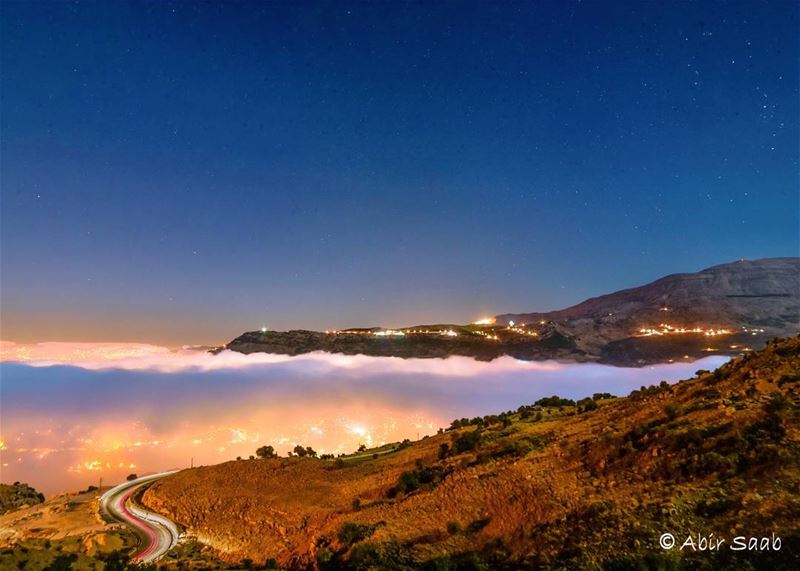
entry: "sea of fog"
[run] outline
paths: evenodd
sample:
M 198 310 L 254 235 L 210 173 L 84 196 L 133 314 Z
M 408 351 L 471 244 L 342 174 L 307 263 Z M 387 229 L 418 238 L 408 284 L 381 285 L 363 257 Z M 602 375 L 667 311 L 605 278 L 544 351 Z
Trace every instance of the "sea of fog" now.
M 141 344 L 44 343 L 26 346 L 3 341 L 0 366 L 0 481 L 25 481 L 47 494 L 81 489 L 91 484 L 118 482 L 127 475 L 215 463 L 251 455 L 259 445 L 272 444 L 282 454 L 298 443 L 311 446 L 319 452 L 352 452 L 362 443 L 369 446 L 432 434 L 453 419 L 502 412 L 553 394 L 576 399 L 602 391 L 624 396 L 639 386 L 689 377 L 698 369 L 715 369 L 727 359 L 713 356 L 700 361 L 638 368 L 622 368 L 592 364 L 565 364 L 554 362 L 526 362 L 507 357 L 488 363 L 462 357 L 443 359 L 408 359 L 315 353 L 296 357 L 225 352 L 215 356 L 198 350 L 176 350 Z

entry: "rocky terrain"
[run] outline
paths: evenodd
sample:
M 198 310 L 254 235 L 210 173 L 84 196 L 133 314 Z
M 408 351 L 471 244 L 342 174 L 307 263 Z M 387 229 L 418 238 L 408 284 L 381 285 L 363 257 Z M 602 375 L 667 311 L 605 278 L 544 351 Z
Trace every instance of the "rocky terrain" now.
M 646 285 L 591 299 L 570 308 L 548 312 L 497 315 L 493 323 L 464 325 L 442 324 L 405 327 L 395 330 L 359 328 L 325 332 L 299 330 L 283 332 L 273 331 L 248 332 L 230 342 L 223 348 L 244 353 L 263 352 L 294 355 L 316 351 L 411 358 L 432 358 L 460 355 L 489 360 L 505 355 L 527 360 L 545 360 L 594 361 L 623 366 L 641 366 L 653 363 L 704 357 L 710 354 L 735 355 L 763 347 L 768 339 L 796 335 L 800 329 L 800 258 L 773 258 L 720 265 L 696 273 L 671 275 Z
M 44 496 L 29 485 L 15 481 L 13 484 L 0 484 L 0 515 L 12 510 L 37 504 L 44 501 Z
M 134 546 L 136 541 L 132 535 L 120 528 L 107 526 L 100 518 L 97 512 L 97 500 L 99 493 L 95 487 L 83 492 L 58 495 L 45 501 L 31 502 L 17 507 L 0 516 L 0 569 L 23 569 L 33 571 L 45 569 L 79 569 L 100 571 L 107 568 L 107 564 L 112 563 L 111 569 L 123 569 L 112 564 L 124 562 L 127 558 L 124 552 Z
M 123 525 L 106 523 L 100 515 L 98 501 L 100 493 L 95 486 L 81 492 L 60 494 L 43 501 L 21 504 L 0 516 L 0 570 L 51 571 L 71 570 L 76 571 L 155 571 L 156 566 L 145 566 L 130 562 L 130 556 L 138 544 L 138 537 Z M 158 563 L 158 569 L 173 570 L 244 569 L 241 565 L 226 564 L 208 553 L 208 548 L 186 537 Z
M 800 338 L 794 337 L 733 360 L 714 372 L 699 371 L 693 379 L 643 388 L 622 399 L 599 393 L 576 403 L 555 397 L 521 406 L 518 410 L 456 421 L 437 435 L 336 459 L 302 457 L 243 460 L 185 470 L 157 482 L 144 494 L 143 503 L 185 526 L 190 533 L 226 561 L 296 569 L 800 569 Z M 671 532 L 681 545 L 692 534 L 713 534 L 727 543 L 713 551 L 662 549 L 658 538 Z M 736 551 L 729 548 L 738 537 L 759 537 L 757 549 Z

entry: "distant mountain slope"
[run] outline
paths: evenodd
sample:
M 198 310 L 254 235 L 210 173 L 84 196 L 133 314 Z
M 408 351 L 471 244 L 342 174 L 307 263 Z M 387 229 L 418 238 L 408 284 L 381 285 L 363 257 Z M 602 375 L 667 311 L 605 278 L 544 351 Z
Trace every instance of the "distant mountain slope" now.
M 721 354 L 761 348 L 767 338 L 791 336 L 800 332 L 800 258 L 791 257 L 740 261 L 716 266 L 694 273 L 673 274 L 643 286 L 624 290 L 590 299 L 566 309 L 536 313 L 503 314 L 496 317 L 496 324 L 552 322 L 561 333 L 576 340 L 576 348 L 589 354 L 599 354 L 601 361 L 617 364 L 644 364 L 697 356 L 710 352 Z M 670 328 L 690 330 L 698 328 L 702 333 L 667 334 Z M 723 330 L 725 335 L 705 335 L 709 331 Z
M 585 319 L 602 320 L 613 317 L 610 321 L 617 323 L 625 319 L 647 324 L 680 319 L 683 325 L 706 324 L 733 325 L 754 328 L 770 327 L 777 334 L 791 334 L 800 327 L 800 257 L 739 261 L 716 266 L 694 273 L 673 274 L 645 285 L 589 299 L 579 304 L 562 310 L 534 313 L 505 314 L 496 316 L 497 323 L 505 324 L 509 322 L 560 321 Z
M 634 366 L 704 357 L 710 354 L 735 355 L 763 347 L 767 339 L 796 335 L 800 330 L 800 258 L 773 258 L 720 265 L 696 273 L 671 275 L 646 285 L 590 299 L 567 309 L 547 312 L 497 315 L 495 323 L 420 325 L 393 330 L 359 328 L 329 332 L 299 331 L 256 331 L 244 333 L 222 348 L 245 353 L 262 352 L 295 355 L 316 351 L 410 358 L 441 358 L 457 355 L 490 360 L 506 355 L 526 360 L 598 361 L 615 365 Z

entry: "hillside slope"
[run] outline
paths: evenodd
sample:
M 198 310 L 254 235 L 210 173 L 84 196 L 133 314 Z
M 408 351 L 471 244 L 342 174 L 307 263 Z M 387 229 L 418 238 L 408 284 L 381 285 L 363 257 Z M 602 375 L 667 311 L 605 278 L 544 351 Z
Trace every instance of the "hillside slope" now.
M 648 354 L 648 344 L 660 344 L 661 339 L 634 337 L 634 333 L 644 328 L 662 329 L 661 323 L 688 329 L 726 329 L 738 334 L 768 332 L 767 338 L 792 336 L 800 332 L 800 258 L 769 258 L 757 260 L 744 260 L 716 266 L 697 272 L 670 275 L 646 285 L 590 299 L 566 309 L 548 312 L 498 315 L 496 320 L 499 324 L 550 321 L 558 323 L 568 334 L 579 338 L 584 349 L 598 348 L 607 360 L 613 360 L 626 351 L 644 350 Z M 747 343 L 747 335 L 725 336 L 736 344 Z M 707 345 L 701 335 L 697 340 L 701 348 Z M 755 339 L 754 347 L 759 348 L 764 345 Z
M 119 562 L 126 559 L 122 553 L 131 549 L 136 545 L 136 537 L 115 526 L 109 526 L 102 522 L 97 513 L 97 499 L 100 493 L 95 487 L 82 492 L 58 495 L 41 502 L 28 502 L 28 506 L 18 508 L 0 516 L 0 569 L 22 569 L 28 571 L 67 569 L 86 570 L 122 569 L 105 565 L 111 561 Z
M 535 313 L 505 314 L 497 316 L 497 322 L 504 324 L 511 320 L 519 322 L 544 320 L 555 321 L 582 319 L 600 319 L 611 314 L 619 318 L 629 318 L 649 322 L 671 319 L 679 319 L 688 325 L 718 322 L 722 325 L 735 325 L 753 328 L 773 328 L 776 335 L 790 333 L 787 327 L 800 328 L 800 258 L 769 258 L 757 260 L 742 260 L 716 266 L 694 273 L 683 273 L 670 275 L 645 285 L 589 299 L 577 305 L 561 310 Z
M 600 394 L 577 405 L 552 398 L 514 412 L 454 422 L 452 429 L 420 441 L 334 461 L 305 458 L 242 460 L 184 471 L 158 482 L 144 495 L 145 504 L 187 526 L 188 532 L 217 551 L 223 559 L 276 563 L 288 568 L 357 569 L 528 569 L 533 567 L 600 569 L 674 568 L 715 569 L 800 569 L 800 338 L 792 338 L 732 361 L 714 373 L 699 372 L 697 377 L 671 386 L 664 383 L 616 400 Z M 730 546 L 736 536 L 781 537 L 781 550 L 692 552 L 660 549 L 659 538 L 669 531 L 682 543 L 690 533 L 714 533 Z

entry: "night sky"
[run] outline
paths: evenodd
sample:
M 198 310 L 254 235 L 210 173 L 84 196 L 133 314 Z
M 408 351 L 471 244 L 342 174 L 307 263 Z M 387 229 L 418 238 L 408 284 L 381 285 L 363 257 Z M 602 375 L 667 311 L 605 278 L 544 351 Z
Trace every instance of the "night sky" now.
M 251 3 L 2 2 L 2 6 L 2 338 L 8 340 L 131 340 L 172 344 L 225 342 L 245 330 L 466 322 L 485 314 L 553 309 L 679 271 L 692 271 L 741 258 L 798 255 L 798 4 L 793 1 L 727 3 L 627 2 Z

